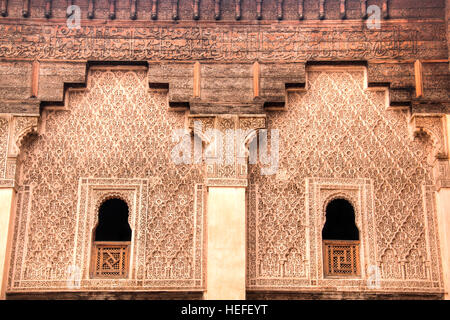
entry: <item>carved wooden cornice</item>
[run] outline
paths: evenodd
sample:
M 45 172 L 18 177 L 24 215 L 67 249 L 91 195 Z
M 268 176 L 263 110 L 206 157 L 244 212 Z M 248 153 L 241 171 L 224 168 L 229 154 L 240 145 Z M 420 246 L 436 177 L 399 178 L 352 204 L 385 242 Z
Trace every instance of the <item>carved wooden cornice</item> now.
M 8 0 L 1 0 L 0 3 L 0 14 L 1 16 L 6 17 L 8 14 Z
M 390 1 L 388 0 L 383 0 L 382 7 L 382 11 L 383 17 L 384 19 L 388 19 L 390 16 L 389 9 L 390 5 Z
M 169 2 L 169 6 L 159 6 L 160 2 L 157 0 L 128 0 L 129 7 L 117 7 L 117 0 L 107 0 L 108 6 L 108 19 L 115 20 L 119 10 L 122 17 L 124 12 L 129 13 L 129 20 L 136 20 L 141 10 L 147 11 L 150 5 L 150 15 L 152 20 L 157 20 L 157 16 L 163 16 L 171 15 L 173 20 L 179 20 L 180 5 L 184 11 L 193 10 L 192 20 L 206 19 L 213 16 L 216 21 L 222 19 L 223 12 L 226 8 L 222 6 L 225 2 L 221 0 L 211 0 L 213 4 L 204 3 L 199 0 L 190 0 L 180 3 L 180 0 L 164 0 Z M 263 20 L 263 10 L 268 10 L 279 20 L 283 20 L 286 12 L 296 12 L 299 20 L 303 20 L 307 10 L 315 13 L 317 18 L 321 20 L 326 19 L 326 10 L 338 10 L 341 19 L 351 18 L 356 19 L 354 11 L 348 11 L 347 0 L 337 0 L 339 5 L 339 9 L 331 9 L 331 6 L 327 6 L 326 0 L 318 0 L 316 6 L 312 7 L 305 7 L 305 0 L 292 0 L 288 1 L 280 0 L 259 0 L 250 0 L 246 4 L 240 0 L 226 0 L 235 5 L 235 20 L 241 20 L 244 10 L 252 11 L 253 19 Z M 20 0 L 16 1 L 0 0 L 0 17 L 4 17 L 8 16 L 8 10 L 11 15 L 21 11 L 24 18 L 38 18 L 30 15 L 32 10 L 42 10 L 39 6 L 39 2 L 28 0 Z M 44 6 L 44 16 L 47 18 L 62 18 L 59 10 L 52 12 L 53 5 L 60 6 L 59 2 L 53 2 L 53 0 L 43 0 Z M 378 4 L 381 7 L 383 19 L 388 19 L 390 15 L 390 0 L 381 0 Z M 87 15 L 89 19 L 95 19 L 95 0 L 87 0 L 88 4 Z M 368 4 L 367 0 L 359 0 L 361 12 L 361 16 L 364 20 L 367 16 L 367 8 Z M 80 4 L 71 0 L 62 1 L 68 6 Z M 212 11 L 201 16 L 201 10 Z M 162 13 L 163 10 L 170 11 Z M 414 18 L 419 18 L 419 16 L 414 16 Z M 395 8 L 396 13 L 399 9 Z M 249 17 L 247 13 L 245 17 Z

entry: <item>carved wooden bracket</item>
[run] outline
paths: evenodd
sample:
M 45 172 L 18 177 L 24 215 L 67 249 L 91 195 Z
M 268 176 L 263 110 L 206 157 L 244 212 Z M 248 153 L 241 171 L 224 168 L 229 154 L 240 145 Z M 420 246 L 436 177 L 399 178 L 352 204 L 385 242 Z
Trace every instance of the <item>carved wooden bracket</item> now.
M 156 20 L 158 17 L 158 0 L 152 0 L 151 17 L 152 20 Z
M 31 97 L 35 97 L 34 98 L 38 97 L 39 91 L 39 79 L 40 69 L 40 65 L 39 61 L 33 61 L 32 66 L 31 88 Z
M 258 129 L 264 129 L 266 126 L 266 115 L 226 115 L 210 114 L 206 115 L 188 115 L 188 129 L 205 143 L 204 158 L 206 169 L 207 186 L 225 186 L 246 187 L 248 184 L 247 179 L 248 171 L 247 169 L 249 152 L 247 148 L 248 144 L 256 137 L 256 133 Z
M 130 19 L 135 20 L 137 19 L 137 0 L 130 0 Z
M 173 0 L 172 3 L 172 19 L 174 20 L 178 20 L 179 18 L 178 12 L 179 10 L 179 0 Z
M 304 0 L 298 0 L 298 16 L 299 20 L 303 20 L 304 18 Z
M 1 0 L 0 5 L 0 12 L 1 16 L 6 17 L 8 14 L 8 0 Z
M 389 12 L 389 4 L 390 6 L 389 0 L 383 0 L 382 7 L 382 11 L 383 17 L 384 19 L 388 19 L 390 15 Z
M 284 0 L 277 0 L 277 18 L 278 20 L 282 20 L 283 18 L 283 4 Z
M 321 20 L 325 19 L 325 0 L 319 0 L 319 19 Z
M 95 16 L 95 0 L 89 0 L 88 3 L 88 17 L 89 19 L 93 19 Z
M 199 20 L 200 18 L 200 0 L 193 0 L 194 15 L 193 16 L 194 20 Z
M 342 19 L 346 19 L 347 15 L 347 5 L 346 0 L 340 0 L 340 18 Z
M 214 7 L 214 16 L 215 20 L 220 20 L 221 18 L 221 0 L 215 0 L 214 3 L 215 4 Z
M 262 18 L 262 6 L 263 0 L 256 0 L 256 6 L 257 4 L 256 11 L 256 16 L 258 20 L 261 20 Z
M 116 18 L 116 0 L 109 0 L 109 18 L 113 20 L 114 19 Z
M 236 20 L 240 20 L 242 16 L 242 12 L 241 5 L 242 0 L 235 0 L 235 16 Z
M 23 17 L 29 17 L 30 15 L 30 0 L 23 0 L 23 6 L 22 13 Z
M 51 18 L 52 14 L 52 0 L 46 0 L 45 3 L 45 11 L 44 13 L 46 19 Z
M 367 19 L 368 16 L 367 11 L 367 0 L 361 0 L 361 18 L 363 19 Z

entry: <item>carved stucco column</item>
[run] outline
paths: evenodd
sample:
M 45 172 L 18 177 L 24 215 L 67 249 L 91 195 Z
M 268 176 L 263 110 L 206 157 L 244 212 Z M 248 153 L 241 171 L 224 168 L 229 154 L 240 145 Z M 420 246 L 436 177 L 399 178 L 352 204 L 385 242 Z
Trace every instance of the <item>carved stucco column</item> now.
M 433 166 L 434 177 L 436 188 L 437 221 L 438 225 L 442 264 L 443 276 L 445 295 L 445 299 L 450 300 L 450 170 L 449 153 L 450 131 L 450 116 L 443 114 L 417 114 L 412 116 L 411 121 L 413 131 L 416 136 L 428 136 L 431 140 L 433 148 L 430 156 L 429 161 Z
M 231 300 L 238 299 L 245 299 L 246 293 L 246 192 L 248 173 L 248 153 L 247 146 L 256 135 L 257 130 L 266 128 L 266 115 L 191 115 L 189 119 L 189 128 L 203 141 L 205 148 L 205 156 L 206 184 L 208 188 L 206 226 L 207 237 L 206 272 L 206 287 L 205 298 L 210 300 L 221 299 Z M 213 129 L 221 133 L 222 141 L 218 136 L 213 134 Z
M 14 208 L 16 192 L 16 184 L 15 180 L 16 174 L 16 163 L 19 153 L 21 145 L 25 137 L 31 134 L 35 134 L 37 131 L 38 115 L 14 115 L 6 114 L 0 116 L 0 299 L 5 299 L 5 291 L 7 282 L 9 265 L 9 259 L 12 241 L 15 208 Z

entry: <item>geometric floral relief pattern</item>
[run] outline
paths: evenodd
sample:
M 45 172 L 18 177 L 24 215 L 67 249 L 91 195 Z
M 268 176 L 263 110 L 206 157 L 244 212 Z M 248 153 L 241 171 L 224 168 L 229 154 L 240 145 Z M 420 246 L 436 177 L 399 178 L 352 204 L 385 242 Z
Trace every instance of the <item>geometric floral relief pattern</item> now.
M 301 288 L 321 285 L 365 288 L 370 264 L 376 265 L 381 275 L 381 290 L 407 289 L 440 290 L 441 284 L 440 257 L 438 251 L 432 170 L 427 160 L 430 147 L 430 141 L 410 138 L 408 128 L 409 116 L 406 110 L 387 110 L 386 91 L 367 88 L 366 71 L 362 68 L 338 68 L 312 67 L 307 74 L 307 84 L 305 92 L 289 92 L 286 110 L 268 113 L 268 129 L 279 129 L 279 168 L 276 175 L 260 175 L 261 164 L 249 166 L 248 215 L 248 283 L 249 289 Z M 359 281 L 343 280 L 328 282 L 323 278 L 322 263 L 314 249 L 321 246 L 321 220 L 324 214 L 327 197 L 317 196 L 312 198 L 307 182 L 321 179 L 334 185 L 324 191 L 340 194 L 340 182 L 351 181 L 368 181 L 370 188 L 362 193 L 348 193 L 348 198 L 362 203 L 370 201 L 370 205 L 355 208 L 358 218 L 358 210 L 363 210 L 359 215 L 373 222 L 373 236 L 361 234 L 362 244 L 362 274 Z
M 1 117 L 0 118 L 0 179 L 4 179 L 5 177 L 6 165 L 6 160 L 8 144 L 9 130 L 9 123 L 8 119 Z
M 147 70 L 140 67 L 117 68 L 93 67 L 89 70 L 87 89 L 72 89 L 68 91 L 65 109 L 43 109 L 39 135 L 34 141 L 24 141 L 18 163 L 19 190 L 17 198 L 17 210 L 13 248 L 13 264 L 10 270 L 9 290 L 67 290 L 74 274 L 79 275 L 76 290 L 103 288 L 127 289 L 203 288 L 202 266 L 203 196 L 201 165 L 175 165 L 171 160 L 169 151 L 177 144 L 172 139 L 172 129 L 184 129 L 185 119 L 184 113 L 170 111 L 166 92 L 149 90 Z M 127 202 L 132 236 L 129 273 L 127 279 L 89 279 L 89 268 L 92 234 L 101 200 L 117 196 Z

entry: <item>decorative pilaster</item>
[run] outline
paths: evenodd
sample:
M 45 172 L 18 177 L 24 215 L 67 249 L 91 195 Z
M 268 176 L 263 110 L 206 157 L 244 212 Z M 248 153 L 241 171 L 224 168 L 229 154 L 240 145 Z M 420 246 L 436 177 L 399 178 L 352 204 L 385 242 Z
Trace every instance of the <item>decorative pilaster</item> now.
M 12 245 L 13 227 L 15 209 L 14 207 L 16 192 L 16 164 L 22 143 L 27 136 L 37 134 L 37 127 L 39 115 L 17 115 L 5 114 L 0 116 L 0 163 L 2 167 L 0 170 L 0 299 L 4 299 L 8 274 L 10 253 Z
M 450 300 L 450 162 L 448 158 L 438 158 L 434 167 L 434 175 L 436 180 L 436 195 L 437 217 L 442 266 L 445 295 L 445 299 Z M 445 115 L 442 122 L 444 135 L 444 139 L 446 140 L 448 146 L 450 139 L 450 115 Z
M 256 131 L 266 127 L 266 115 L 230 115 L 206 114 L 204 115 L 189 115 L 188 120 L 188 126 L 201 141 L 205 147 L 204 160 L 206 168 L 207 202 L 207 219 L 206 230 L 207 234 L 206 285 L 205 298 L 211 300 L 221 299 L 232 300 L 245 300 L 246 292 L 246 189 L 248 185 L 248 176 L 247 161 L 249 153 L 246 147 L 256 136 Z M 198 157 L 203 153 L 199 152 L 195 161 L 199 161 Z

